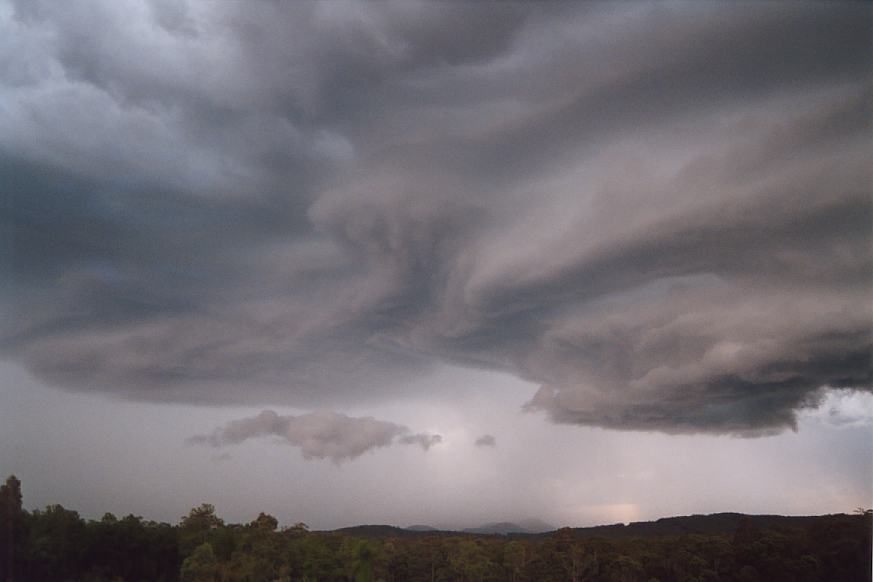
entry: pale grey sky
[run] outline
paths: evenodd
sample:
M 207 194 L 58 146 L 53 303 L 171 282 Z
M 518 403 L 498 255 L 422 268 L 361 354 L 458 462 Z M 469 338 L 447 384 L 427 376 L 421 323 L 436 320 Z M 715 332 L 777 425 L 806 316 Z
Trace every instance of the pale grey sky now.
M 260 511 L 267 511 L 289 525 L 301 520 L 321 529 L 364 523 L 431 524 L 446 527 L 472 526 L 487 522 L 538 517 L 554 525 L 577 526 L 656 518 L 668 515 L 730 511 L 754 513 L 811 514 L 845 512 L 872 504 L 873 396 L 833 397 L 823 409 L 803 415 L 798 431 L 754 439 L 719 436 L 680 436 L 557 425 L 519 409 L 535 386 L 498 373 L 445 368 L 417 387 L 426 392 L 448 384 L 465 384 L 464 395 L 417 399 L 347 411 L 411 424 L 442 434 L 445 440 L 425 453 L 414 447 L 381 448 L 339 465 L 326 460 L 305 460 L 297 448 L 265 438 L 218 450 L 185 445 L 186 438 L 228 421 L 258 413 L 259 407 L 220 408 L 121 401 L 101 395 L 80 395 L 47 388 L 14 364 L 0 364 L 0 467 L 15 471 L 24 482 L 25 504 L 30 509 L 57 502 L 97 519 L 106 511 L 174 522 L 202 501 L 216 504 L 220 516 L 233 521 L 249 521 Z M 476 447 L 475 439 L 485 430 L 499 439 L 496 447 Z
M 30 504 L 59 501 L 92 513 L 107 509 L 173 520 L 199 501 L 211 500 L 233 520 L 261 510 L 327 527 L 366 521 L 450 524 L 532 516 L 569 525 L 714 510 L 814 513 L 871 505 L 870 433 L 873 200 L 871 196 L 871 5 L 858 3 L 228 2 L 205 0 L 0 0 L 0 407 L 3 417 L 0 469 L 21 474 Z M 494 446 L 475 446 L 483 435 L 494 436 Z

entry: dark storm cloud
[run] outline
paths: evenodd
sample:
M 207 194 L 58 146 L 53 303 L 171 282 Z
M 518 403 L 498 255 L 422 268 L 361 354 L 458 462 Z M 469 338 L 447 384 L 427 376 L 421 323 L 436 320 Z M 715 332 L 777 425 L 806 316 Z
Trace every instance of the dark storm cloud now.
M 870 8 L 864 5 L 519 4 L 95 2 L 82 3 L 13 2 L 0 10 L 0 177 L 3 189 L 3 302 L 16 312 L 0 336 L 3 352 L 57 385 L 166 401 L 283 403 L 316 408 L 406 396 L 414 378 L 438 361 L 507 371 L 543 386 L 526 406 L 558 421 L 629 429 L 764 433 L 795 426 L 795 411 L 821 401 L 823 387 L 871 389 L 871 355 Z
M 367 417 L 353 417 L 330 411 L 319 411 L 296 416 L 280 415 L 273 411 L 266 410 L 253 417 L 235 420 L 207 435 L 197 435 L 187 440 L 191 444 L 204 444 L 216 447 L 239 444 L 252 438 L 271 436 L 278 437 L 280 441 L 300 448 L 305 459 L 330 459 L 336 463 L 356 458 L 368 451 L 394 444 L 416 444 L 426 451 L 432 446 L 441 442 L 441 436 L 427 433 L 412 433 L 404 426 Z

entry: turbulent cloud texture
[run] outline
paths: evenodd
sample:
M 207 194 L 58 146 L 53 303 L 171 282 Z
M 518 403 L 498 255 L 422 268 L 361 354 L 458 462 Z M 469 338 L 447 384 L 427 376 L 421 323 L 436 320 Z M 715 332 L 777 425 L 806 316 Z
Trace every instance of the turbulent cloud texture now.
M 163 401 L 271 403 L 319 408 L 407 396 L 407 381 L 439 361 L 505 371 L 542 385 L 527 406 L 559 422 L 642 430 L 767 433 L 795 426 L 796 411 L 820 400 L 823 387 L 871 390 L 871 9 L 865 4 L 412 3 L 259 3 L 132 1 L 54 2 L 0 1 L 0 182 L 2 186 L 2 352 L 57 386 Z M 368 425 L 369 446 L 411 436 Z M 339 452 L 298 441 L 309 456 L 354 456 L 359 447 Z M 276 416 L 273 434 L 303 424 Z
M 356 458 L 368 451 L 394 444 L 419 444 L 425 451 L 441 441 L 441 436 L 423 433 L 412 434 L 407 427 L 369 417 L 353 417 L 330 411 L 320 411 L 294 416 L 290 415 L 284 416 L 268 409 L 253 417 L 235 420 L 207 435 L 197 435 L 189 439 L 189 444 L 204 444 L 216 447 L 238 444 L 252 438 L 271 436 L 278 437 L 280 441 L 300 448 L 305 459 L 323 459 L 328 458 L 337 463 Z
M 846 390 L 830 391 L 817 408 L 809 411 L 805 411 L 804 416 L 818 421 L 830 427 L 864 427 L 873 428 L 873 394 Z

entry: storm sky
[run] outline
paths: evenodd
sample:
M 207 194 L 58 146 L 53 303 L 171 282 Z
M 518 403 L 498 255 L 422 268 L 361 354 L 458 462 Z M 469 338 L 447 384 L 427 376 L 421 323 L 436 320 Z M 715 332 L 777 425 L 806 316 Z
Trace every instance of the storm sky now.
M 727 3 L 249 2 L 150 0 L 0 1 L 0 471 L 22 477 L 26 507 L 58 501 L 94 516 L 106 510 L 174 521 L 191 506 L 211 500 L 228 519 L 248 520 L 262 510 L 321 528 L 372 522 L 453 526 L 529 517 L 576 525 L 715 511 L 826 513 L 873 505 L 873 204 L 872 191 L 873 8 L 863 3 Z

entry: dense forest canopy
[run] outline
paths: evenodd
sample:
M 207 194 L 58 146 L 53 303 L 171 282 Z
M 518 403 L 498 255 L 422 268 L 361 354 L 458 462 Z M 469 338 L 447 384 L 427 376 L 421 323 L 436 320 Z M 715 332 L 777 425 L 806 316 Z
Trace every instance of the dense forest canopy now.
M 55 504 L 34 512 L 23 509 L 21 482 L 12 475 L 0 489 L 0 580 L 6 581 L 173 581 L 194 582 L 245 581 L 249 582 L 294 581 L 320 582 L 489 581 L 533 582 L 566 581 L 666 582 L 737 581 L 867 581 L 871 572 L 871 523 L 873 512 L 859 508 L 855 513 L 814 517 L 745 516 L 736 514 L 675 518 L 637 524 L 559 530 L 539 535 L 477 535 L 454 532 L 418 531 L 382 526 L 327 532 L 310 531 L 304 523 L 280 528 L 276 517 L 262 513 L 247 524 L 226 524 L 209 503 L 194 508 L 175 525 L 153 522 L 131 514 L 121 518 L 107 512 L 100 520 L 84 520 L 77 512 Z

